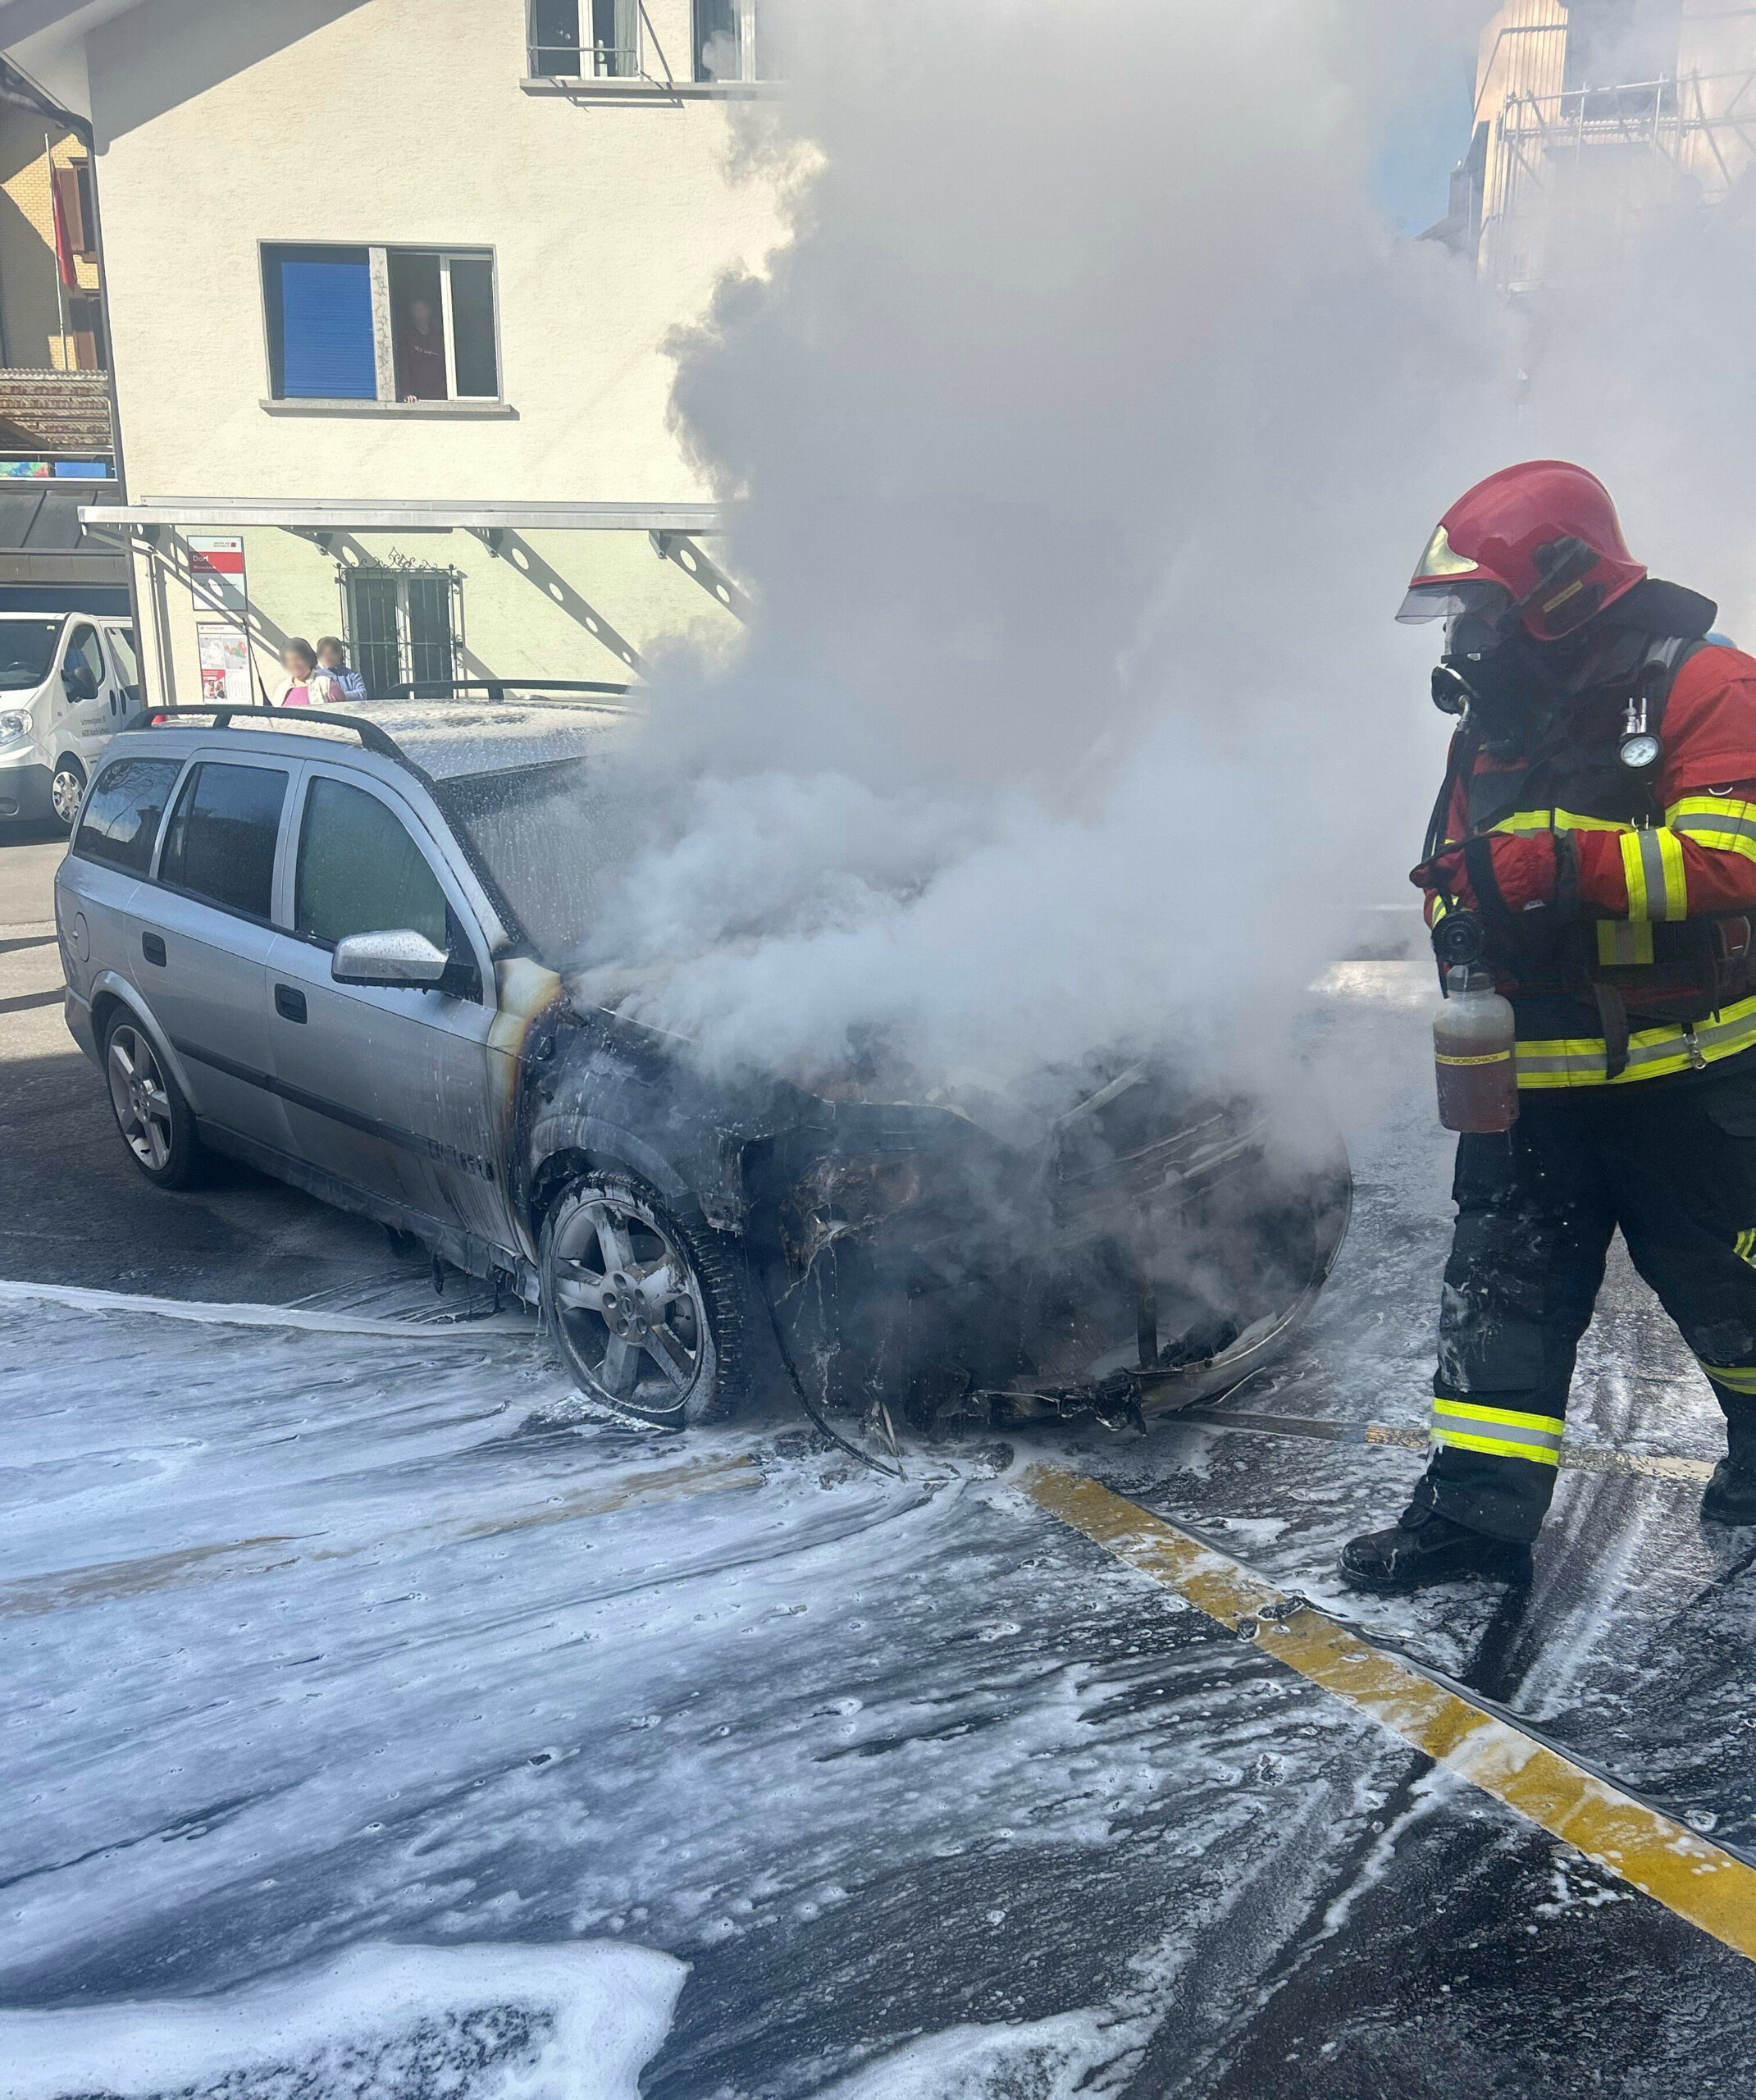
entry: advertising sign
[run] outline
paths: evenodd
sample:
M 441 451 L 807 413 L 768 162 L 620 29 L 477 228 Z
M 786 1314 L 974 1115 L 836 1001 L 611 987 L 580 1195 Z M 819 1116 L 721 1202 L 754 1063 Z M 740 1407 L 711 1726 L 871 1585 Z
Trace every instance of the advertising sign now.
M 204 623 L 198 627 L 198 641 L 203 701 L 245 706 L 252 704 L 252 682 L 248 647 L 244 637 L 235 628 Z
M 247 597 L 244 541 L 241 535 L 190 535 L 188 539 L 190 582 L 196 609 L 243 613 L 246 609 Z

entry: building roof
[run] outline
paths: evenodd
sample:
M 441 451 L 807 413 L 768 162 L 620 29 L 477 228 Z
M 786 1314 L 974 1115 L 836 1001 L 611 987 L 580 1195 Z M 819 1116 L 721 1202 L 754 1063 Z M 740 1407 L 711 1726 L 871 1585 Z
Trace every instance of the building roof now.
M 114 486 L 90 482 L 0 477 L 0 554 L 112 554 L 103 541 L 84 539 L 81 509 L 116 505 L 121 492 Z
M 112 434 L 107 376 L 105 372 L 11 368 L 0 369 L 0 443 L 10 449 L 55 454 L 103 454 L 112 450 Z

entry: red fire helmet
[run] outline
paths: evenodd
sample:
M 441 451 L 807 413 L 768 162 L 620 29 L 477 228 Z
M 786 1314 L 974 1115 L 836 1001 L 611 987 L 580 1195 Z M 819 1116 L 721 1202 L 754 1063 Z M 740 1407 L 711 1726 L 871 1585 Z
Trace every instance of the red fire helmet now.
M 1631 556 L 1610 495 L 1597 478 L 1576 464 L 1541 459 L 1507 467 L 1475 486 L 1445 514 L 1425 548 L 1398 618 L 1413 622 L 1517 604 L 1526 630 L 1537 640 L 1558 640 L 1626 593 L 1649 573 Z M 1553 575 L 1553 594 L 1541 587 Z

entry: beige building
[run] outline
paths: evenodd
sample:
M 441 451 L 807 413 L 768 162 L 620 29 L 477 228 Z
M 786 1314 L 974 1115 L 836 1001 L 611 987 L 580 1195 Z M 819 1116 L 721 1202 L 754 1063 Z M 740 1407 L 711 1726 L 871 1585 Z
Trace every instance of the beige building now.
M 341 633 L 373 686 L 443 677 L 623 680 L 640 675 L 655 645 L 686 629 L 733 636 L 738 596 L 702 543 L 717 515 L 668 423 L 670 331 L 702 315 L 723 272 L 761 265 L 784 231 L 770 189 L 734 173 L 736 111 L 766 91 L 753 0 L 0 0 L 0 47 L 18 73 L 89 129 L 125 500 L 148 687 L 166 699 L 272 686 L 285 636 Z
M 1450 213 L 1433 234 L 1476 256 L 1482 273 L 1508 293 L 1527 291 L 1559 270 L 1608 260 L 1652 212 L 1681 199 L 1722 203 L 1741 184 L 1756 148 L 1756 7 L 1728 0 L 1507 0 L 1484 30 L 1479 50 L 1473 139 L 1453 180 Z

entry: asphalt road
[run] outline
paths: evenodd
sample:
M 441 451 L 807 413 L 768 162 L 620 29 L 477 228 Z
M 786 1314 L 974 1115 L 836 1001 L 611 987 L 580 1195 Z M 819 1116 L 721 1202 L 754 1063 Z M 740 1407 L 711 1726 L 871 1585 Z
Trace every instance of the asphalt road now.
M 675 1443 L 586 1422 L 527 1334 L 220 1326 L 0 1294 L 0 1683 L 8 1815 L 0 1821 L 0 2100 L 98 2094 L 484 2100 L 514 2064 L 548 2063 L 533 2094 L 618 2093 L 591 2037 L 646 1990 L 651 2032 L 632 2052 L 648 2100 L 1366 2100 L 1366 2096 L 1756 2095 L 1756 1965 L 1056 1520 L 1020 1490 L 1032 1464 L 1082 1470 L 1515 1714 L 1686 1827 L 1756 1859 L 1756 1767 L 1750 1760 L 1756 1536 L 1704 1532 L 1691 1476 L 1720 1448 L 1711 1396 L 1620 1257 L 1582 1358 L 1567 1467 L 1527 1596 L 1457 1591 L 1365 1605 L 1334 1584 L 1338 1542 L 1398 1507 L 1421 1460 L 1400 1444 L 1337 1441 L 1366 1422 L 1400 1436 L 1420 1422 L 1447 1217 L 1445 1146 L 1430 1124 L 1420 981 L 1390 963 L 1342 972 L 1315 1008 L 1308 1048 L 1347 1120 L 1359 1180 L 1355 1230 L 1320 1311 L 1282 1363 L 1226 1403 L 1232 1421 L 912 1452 L 896 1483 L 814 1442 L 777 1396 L 736 1426 Z M 7 949 L 0 1022 L 9 1183 L 0 1276 L 162 1295 L 413 1315 L 424 1286 L 370 1232 L 253 1176 L 180 1198 L 141 1185 L 52 1004 L 54 949 Z M 0 845 L 7 941 L 45 932 L 52 847 Z M 609 1995 L 563 2000 L 554 1956 L 650 1950 Z M 408 1975 L 409 1947 L 455 1956 L 464 1982 Z M 486 1959 L 509 1945 L 530 1965 L 515 1988 Z M 276 2057 L 247 1994 L 271 1992 Z

